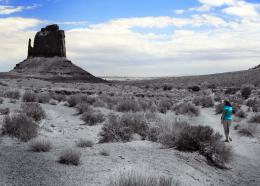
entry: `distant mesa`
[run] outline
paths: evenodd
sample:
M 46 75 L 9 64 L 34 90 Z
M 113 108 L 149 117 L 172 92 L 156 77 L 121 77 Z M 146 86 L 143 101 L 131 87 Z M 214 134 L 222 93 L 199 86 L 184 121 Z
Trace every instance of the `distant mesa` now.
M 57 80 L 67 80 L 91 82 L 107 82 L 100 78 L 94 76 L 88 72 L 77 66 L 70 61 L 66 57 L 65 34 L 64 30 L 60 30 L 58 24 L 53 24 L 41 29 L 35 36 L 33 46 L 32 45 L 32 41 L 33 40 L 29 39 L 28 48 L 28 54 L 27 59 L 20 63 L 16 65 L 14 69 L 10 71 L 11 73 L 28 77 L 32 77 L 44 79 Z

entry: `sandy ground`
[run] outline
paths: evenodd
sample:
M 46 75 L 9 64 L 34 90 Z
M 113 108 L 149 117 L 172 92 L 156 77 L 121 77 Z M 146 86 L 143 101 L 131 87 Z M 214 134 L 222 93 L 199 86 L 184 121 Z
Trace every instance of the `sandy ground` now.
M 40 185 L 53 186 L 105 186 L 111 178 L 121 171 L 130 169 L 147 171 L 170 176 L 184 185 L 206 186 L 211 185 L 220 186 L 257 186 L 260 182 L 260 137 L 259 132 L 255 138 L 242 137 L 237 134 L 237 131 L 232 130 L 232 136 L 233 140 L 230 144 L 234 150 L 234 160 L 228 165 L 231 169 L 225 170 L 219 169 L 208 165 L 204 157 L 196 153 L 185 153 L 177 151 L 173 149 L 163 149 L 160 144 L 147 141 L 136 141 L 125 143 L 119 143 L 97 144 L 93 147 L 83 149 L 75 147 L 75 142 L 80 138 L 86 138 L 98 142 L 98 134 L 102 125 L 92 126 L 81 125 L 84 124 L 73 108 L 64 107 L 61 102 L 58 106 L 46 104 L 41 104 L 47 113 L 47 118 L 41 122 L 40 138 L 45 138 L 51 141 L 53 145 L 53 149 L 49 152 L 45 153 L 33 153 L 28 150 L 28 143 L 23 143 L 11 138 L 4 136 L 0 145 L 0 186 L 36 186 Z M 202 109 L 201 116 L 197 118 L 192 118 L 192 123 L 197 124 L 208 125 L 223 134 L 223 128 L 219 121 L 221 116 L 214 114 L 214 109 Z M 68 166 L 57 163 L 58 156 L 65 148 L 74 148 L 82 152 L 81 166 Z M 5 99 L 6 106 L 14 110 L 20 107 L 16 104 L 8 103 L 8 99 Z M 111 155 L 107 156 L 99 155 L 99 152 L 104 149 Z M 109 113 L 105 108 L 102 112 Z

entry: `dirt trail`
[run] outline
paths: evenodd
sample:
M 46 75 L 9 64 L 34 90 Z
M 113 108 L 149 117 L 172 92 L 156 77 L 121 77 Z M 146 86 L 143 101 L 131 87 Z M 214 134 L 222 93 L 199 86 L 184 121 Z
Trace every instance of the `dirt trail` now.
M 234 157 L 232 162 L 230 163 L 231 171 L 235 177 L 233 177 L 239 181 L 239 185 L 248 185 L 257 186 L 260 182 L 260 164 L 259 160 L 260 152 L 260 143 L 259 138 L 255 138 L 243 137 L 238 134 L 234 129 L 234 125 L 237 123 L 234 120 L 231 127 L 231 132 L 232 142 L 228 145 L 231 145 L 233 149 L 234 153 Z M 213 129 L 223 135 L 224 135 L 223 127 L 220 121 L 220 115 L 215 114 L 213 109 L 202 109 L 200 120 L 200 124 L 211 126 Z

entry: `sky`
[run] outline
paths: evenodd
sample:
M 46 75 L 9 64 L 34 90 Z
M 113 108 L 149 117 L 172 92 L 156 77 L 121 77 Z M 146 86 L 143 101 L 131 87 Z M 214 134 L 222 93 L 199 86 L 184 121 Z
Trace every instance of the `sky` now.
M 260 64 L 260 0 L 0 0 L 0 72 L 9 71 L 18 63 L 26 59 L 28 39 L 33 37 L 40 28 L 50 24 L 58 24 L 60 28 L 65 30 L 66 36 L 67 57 L 77 65 L 97 76 L 136 76 L 140 77 L 192 75 L 216 73 L 248 69 Z

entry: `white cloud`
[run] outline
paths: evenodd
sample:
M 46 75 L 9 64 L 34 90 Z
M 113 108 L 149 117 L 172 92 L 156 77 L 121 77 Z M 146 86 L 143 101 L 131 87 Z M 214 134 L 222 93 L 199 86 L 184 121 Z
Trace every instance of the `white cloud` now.
M 223 9 L 223 12 L 227 14 L 234 15 L 242 17 L 259 17 L 260 15 L 259 11 L 257 9 L 258 5 L 256 4 L 248 3 L 244 1 L 237 1 L 236 3 L 231 6 L 227 7 L 228 8 Z
M 152 18 L 146 19 L 140 18 L 136 22 L 137 18 L 121 19 L 119 21 L 115 20 L 81 29 L 75 29 L 67 32 L 68 56 L 79 65 L 93 73 L 99 75 L 139 75 L 154 76 L 184 74 L 195 74 L 208 73 L 238 70 L 248 68 L 259 63 L 260 55 L 260 32 L 259 34 L 260 25 L 249 21 L 237 22 L 228 22 L 218 17 L 205 14 L 201 15 L 195 15 L 178 25 L 189 24 L 195 26 L 203 26 L 208 25 L 215 26 L 205 30 L 196 30 L 180 28 L 176 29 L 170 35 L 150 33 L 141 33 L 131 30 L 132 27 L 148 24 L 148 23 L 143 24 L 142 20 L 150 22 Z M 164 20 L 161 16 L 159 23 L 157 19 L 152 25 L 161 28 L 168 25 L 170 19 L 168 17 Z
M 201 5 L 203 6 L 189 8 L 188 10 L 191 11 L 206 12 L 210 11 L 212 8 L 212 7 L 206 4 Z
M 178 9 L 180 10 L 175 10 L 174 12 L 179 15 L 183 14 L 185 11 L 186 10 Z
M 225 5 L 230 5 L 234 4 L 236 0 L 199 0 L 200 3 L 210 6 L 215 7 L 219 7 Z
M 37 4 L 30 6 L 14 6 L 0 5 L 0 14 L 5 15 L 14 14 L 12 13 L 20 12 L 22 11 L 31 9 L 39 7 L 39 5 L 35 5 Z
M 8 71 L 12 69 L 16 63 L 20 62 L 21 61 L 26 57 L 27 53 L 27 47 L 28 39 L 33 37 L 35 35 L 35 31 L 27 31 L 32 29 L 40 24 L 45 23 L 42 21 L 37 19 L 33 19 L 17 17 L 10 17 L 8 18 L 0 18 L 0 39 L 1 43 L 0 48 L 0 67 L 1 71 Z

